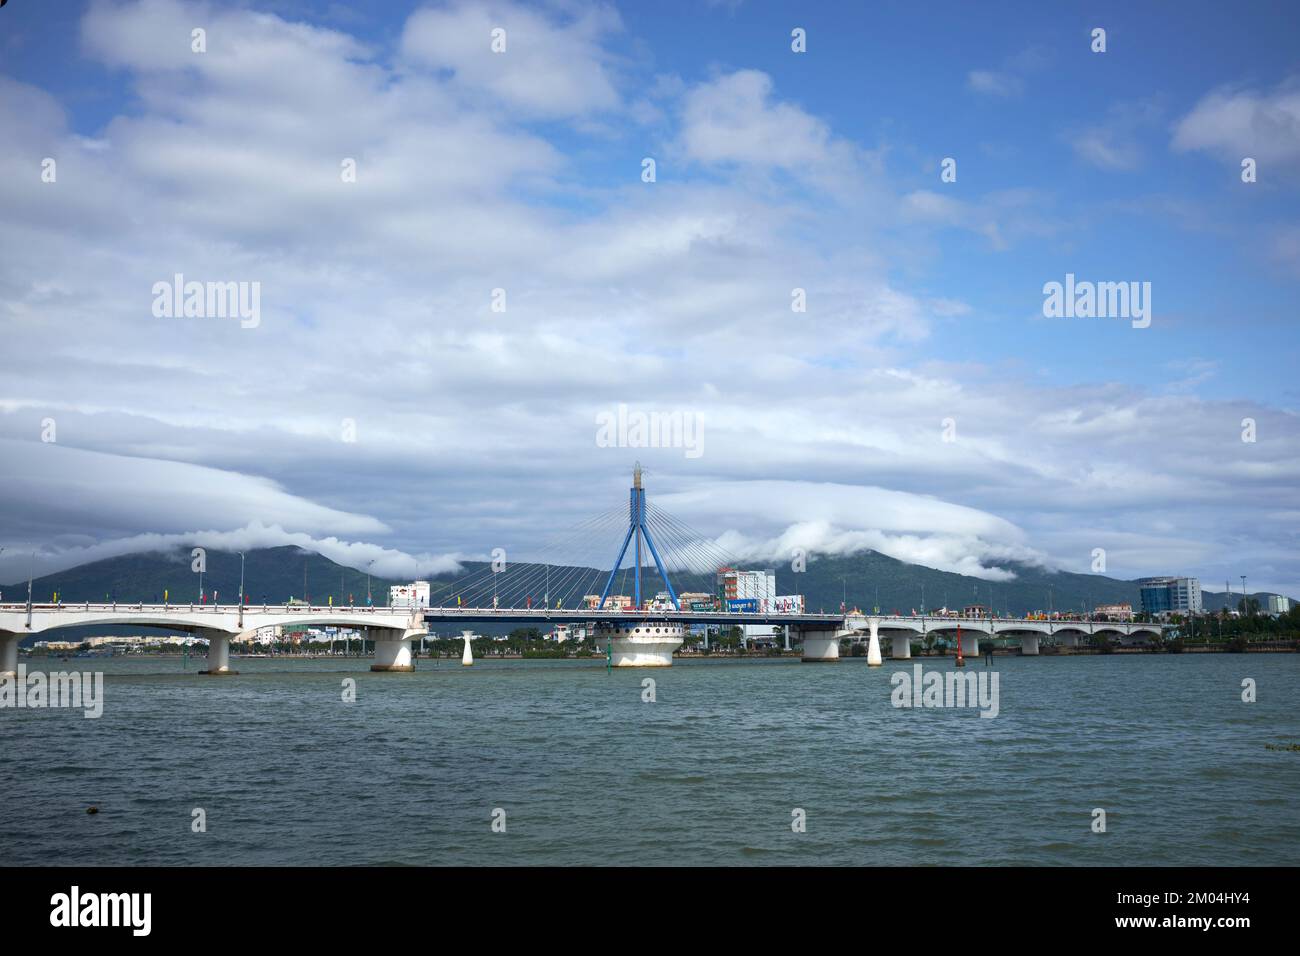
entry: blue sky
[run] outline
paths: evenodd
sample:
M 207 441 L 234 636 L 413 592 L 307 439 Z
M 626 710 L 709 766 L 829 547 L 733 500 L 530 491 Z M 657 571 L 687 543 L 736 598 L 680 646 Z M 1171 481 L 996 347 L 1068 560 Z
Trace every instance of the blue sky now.
M 622 403 L 702 415 L 714 452 L 697 460 L 646 449 L 664 488 L 701 528 L 766 561 L 799 544 L 829 552 L 871 545 L 905 559 L 994 576 L 1007 557 L 1081 570 L 1094 545 L 1118 557 L 1110 574 L 1199 573 L 1209 582 L 1245 567 L 1279 590 L 1296 588 L 1296 295 L 1300 282 L 1300 8 L 1290 4 L 705 4 L 176 2 L 14 3 L 0 12 L 7 245 L 30 249 L 0 269 L 0 317 L 27 371 L 0 388 L 0 433 L 22 469 L 42 474 L 32 417 L 70 421 L 58 453 L 109 454 L 125 475 L 161 460 L 209 470 L 194 479 L 248 487 L 221 509 L 200 492 L 170 525 L 120 505 L 23 521 L 18 536 L 41 539 L 51 565 L 202 531 L 234 536 L 254 527 L 340 542 L 335 557 L 382 552 L 396 571 L 491 550 L 494 534 L 525 550 L 583 511 L 592 496 L 549 478 L 547 527 L 521 528 L 511 517 L 531 510 L 518 462 L 551 472 L 576 466 L 616 495 L 634 450 L 593 448 L 591 416 Z M 207 326 L 169 326 L 166 340 L 189 346 L 179 361 L 132 311 L 155 277 L 202 270 L 264 283 L 270 320 L 243 340 Z M 1042 317 L 1044 282 L 1080 279 L 1151 283 L 1153 323 Z M 431 350 L 393 398 L 346 361 L 361 336 L 378 338 L 366 357 L 388 369 L 415 348 Z M 358 154 L 363 186 L 338 206 L 319 171 Z M 723 516 L 707 505 L 777 480 L 784 500 Z M 87 381 L 129 362 L 140 380 L 93 390 L 56 375 L 59 350 Z M 68 151 L 57 193 L 24 173 L 56 147 Z M 509 327 L 482 316 L 485 291 L 503 285 L 513 296 Z M 342 416 L 373 423 L 355 450 L 326 442 Z M 897 492 L 934 505 L 903 522 L 876 513 Z M 179 406 L 158 396 L 184 371 L 205 383 Z M 285 368 L 279 357 L 307 341 L 315 378 Z M 494 59 L 481 33 L 505 24 L 514 45 Z M 210 50 L 198 59 L 187 49 L 189 25 L 206 25 Z M 947 416 L 959 423 L 954 449 L 930 445 Z M 409 450 L 400 436 L 416 433 L 456 438 Z M 807 316 L 789 313 L 791 288 L 808 288 Z M 298 401 L 322 379 L 332 383 L 315 407 Z M 1258 182 L 1241 182 L 1243 156 L 1258 159 Z M 1258 420 L 1259 442 L 1240 441 L 1246 416 Z M 792 28 L 807 30 L 807 53 L 790 51 Z M 957 160 L 957 182 L 939 181 L 944 157 Z M 640 181 L 644 156 L 656 158 L 657 182 Z M 1106 29 L 1106 52 L 1091 52 L 1094 27 Z

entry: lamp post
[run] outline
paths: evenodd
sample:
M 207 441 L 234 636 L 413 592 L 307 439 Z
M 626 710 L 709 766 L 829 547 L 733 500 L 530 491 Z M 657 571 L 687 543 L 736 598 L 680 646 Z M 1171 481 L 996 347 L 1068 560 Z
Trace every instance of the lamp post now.
M 373 558 L 367 565 L 367 605 L 372 607 L 371 576 L 371 568 L 374 562 Z
M 239 592 L 239 601 L 238 624 L 242 632 L 243 624 L 244 594 L 244 580 L 245 556 L 243 552 L 238 552 L 241 559 L 241 574 Z
M 32 619 L 32 592 L 34 572 L 34 560 L 35 550 L 33 546 L 29 568 L 29 575 L 28 590 L 26 608 L 26 625 L 30 630 Z

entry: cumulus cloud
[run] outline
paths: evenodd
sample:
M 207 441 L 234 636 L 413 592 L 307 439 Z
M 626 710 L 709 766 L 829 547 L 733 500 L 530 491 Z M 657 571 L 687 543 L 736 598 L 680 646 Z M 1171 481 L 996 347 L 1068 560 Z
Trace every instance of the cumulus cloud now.
M 775 98 L 771 76 L 757 70 L 748 69 L 727 73 L 689 88 L 683 97 L 680 145 L 687 157 L 700 163 L 734 165 L 766 170 L 779 170 L 796 175 L 824 189 L 845 190 L 851 186 L 859 163 L 863 169 L 873 169 L 871 158 L 841 139 L 834 137 L 828 125 L 796 104 Z
M 1292 77 L 1268 91 L 1233 88 L 1218 89 L 1207 94 L 1174 127 L 1172 147 L 1180 151 L 1206 151 L 1234 164 L 1249 156 L 1261 163 L 1293 163 L 1300 159 L 1300 78 Z
M 485 92 L 499 102 L 528 115 L 546 118 L 571 117 L 612 109 L 621 103 L 613 77 L 611 60 L 600 42 L 607 34 L 621 30 L 622 24 L 616 9 L 603 5 L 578 7 L 576 13 L 562 22 L 522 5 L 503 2 L 478 3 L 460 2 L 441 8 L 424 8 L 414 13 L 407 22 L 400 42 L 404 56 L 421 65 L 451 71 L 457 84 L 468 90 Z M 505 52 L 492 51 L 493 30 L 504 30 Z
M 0 400 L 0 547 L 35 541 L 59 561 L 188 541 L 295 544 L 401 576 L 503 546 L 518 561 L 593 513 L 623 506 L 632 461 L 645 461 L 653 499 L 687 514 L 702 533 L 758 560 L 799 543 L 816 554 L 862 547 L 995 579 L 1013 559 L 1085 568 L 1092 547 L 1114 545 L 1112 573 L 1156 573 L 1162 552 L 1186 561 L 1232 563 L 1265 547 L 1238 534 L 1296 509 L 1295 416 L 1266 407 L 1108 385 L 1066 387 L 947 333 L 951 323 L 1011 322 L 900 276 L 884 232 L 968 229 L 1000 248 L 1058 232 L 1050 195 L 1024 190 L 957 199 L 916 189 L 893 196 L 885 176 L 856 204 L 807 200 L 809 188 L 850 189 L 879 163 L 758 71 L 742 70 L 660 84 L 666 155 L 685 164 L 648 187 L 631 172 L 603 177 L 574 167 L 591 142 L 573 122 L 619 108 L 617 22 L 601 7 L 438 6 L 413 13 L 395 58 L 342 31 L 234 6 L 141 0 L 90 6 L 81 45 L 129 85 L 132 103 L 87 129 L 48 90 L 0 76 L 0 205 L 5 211 L 0 306 L 8 362 Z M 192 279 L 261 282 L 263 319 L 255 330 L 217 319 L 156 319 L 150 309 L 152 284 L 180 272 Z M 704 421 L 705 456 L 689 460 L 680 448 L 600 447 L 595 418 L 622 402 L 644 411 L 686 408 Z M 488 74 L 473 39 L 503 17 L 510 47 Z M 1248 415 L 1261 421 L 1259 443 L 1242 445 L 1236 423 Z M 41 184 L 32 161 L 57 156 L 58 184 Z M 189 53 L 189 28 L 207 25 L 208 54 Z M 42 418 L 58 420 L 58 444 L 40 442 Z M 941 422 L 956 414 L 957 441 L 943 442 Z M 343 159 L 356 159 L 356 183 L 340 180 Z M 791 311 L 793 288 L 807 292 L 807 312 Z M 1279 547 L 1278 578 L 1299 570 Z M 1070 356 L 1074 331 L 1049 346 Z M 506 312 L 491 310 L 496 288 L 507 293 Z M 1187 455 L 1211 436 L 1215 453 Z

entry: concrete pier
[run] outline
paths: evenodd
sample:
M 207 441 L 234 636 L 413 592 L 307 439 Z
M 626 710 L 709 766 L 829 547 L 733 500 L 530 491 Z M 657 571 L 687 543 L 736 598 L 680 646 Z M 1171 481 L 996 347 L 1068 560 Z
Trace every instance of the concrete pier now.
M 607 630 L 597 627 L 597 647 L 603 641 L 608 642 L 611 664 L 615 667 L 664 667 L 672 665 L 673 654 L 684 642 L 685 633 L 683 625 L 648 621 L 635 625 L 616 624 Z
M 839 640 L 838 633 L 833 630 L 811 631 L 803 631 L 803 641 L 802 662 L 818 662 L 839 661 Z
M 1022 656 L 1039 656 L 1039 635 L 1021 635 L 1020 652 Z
M 472 630 L 462 630 L 463 645 L 462 662 L 462 666 L 472 666 L 474 662 L 471 646 L 471 640 L 473 636 Z
M 238 674 L 230 668 L 229 654 L 231 635 L 221 631 L 203 631 L 198 635 L 207 639 L 209 643 L 207 658 L 207 668 L 198 673 L 213 676 L 226 676 Z
M 912 656 L 910 652 L 911 640 L 909 635 L 894 635 L 892 639 L 891 655 L 893 659 L 908 659 Z
M 6 675 L 16 676 L 18 659 L 18 647 L 21 635 L 17 634 L 0 632 L 0 675 Z
M 371 671 L 384 672 L 409 672 L 415 670 L 412 661 L 410 640 L 398 639 L 400 640 L 375 640 L 374 662 L 371 667 Z
M 881 666 L 883 662 L 878 633 L 879 625 L 879 621 L 874 618 L 870 620 L 870 632 L 867 659 L 868 666 Z
M 961 640 L 962 655 L 967 658 L 975 658 L 979 656 L 979 633 L 967 631 L 962 633 Z

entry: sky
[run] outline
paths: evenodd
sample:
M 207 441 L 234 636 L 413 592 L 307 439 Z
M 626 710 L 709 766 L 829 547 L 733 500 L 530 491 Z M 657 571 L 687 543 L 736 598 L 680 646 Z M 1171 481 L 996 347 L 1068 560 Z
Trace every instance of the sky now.
M 444 572 L 503 548 L 510 561 L 533 558 L 588 517 L 622 507 L 634 461 L 644 463 L 649 499 L 744 561 L 762 565 L 868 548 L 933 567 L 1008 581 L 1019 562 L 1123 578 L 1175 573 L 1300 596 L 1297 300 L 1300 266 L 1300 6 L 1287 3 L 608 3 L 9 0 L 0 20 L 0 582 L 126 553 L 185 544 L 235 548 L 296 544 L 393 578 Z M 1048 315 L 1047 290 L 1070 274 L 1080 283 L 1137 283 L 1148 317 Z M 178 273 L 185 282 L 239 284 L 258 305 L 241 318 L 159 301 Z M 609 563 L 618 537 L 577 543 L 564 559 Z M 682 425 L 655 448 L 634 423 L 654 415 Z

